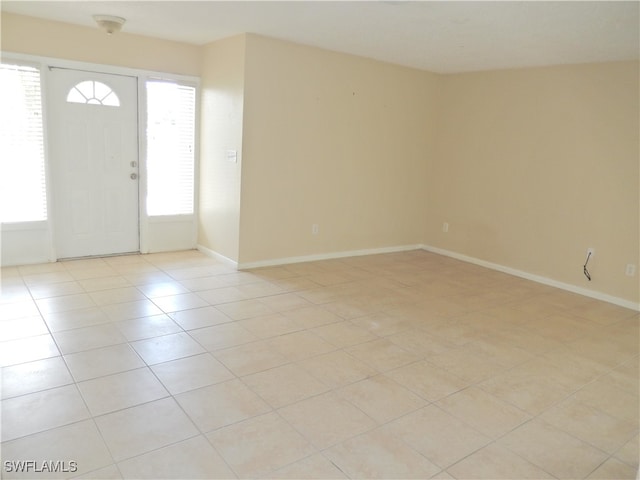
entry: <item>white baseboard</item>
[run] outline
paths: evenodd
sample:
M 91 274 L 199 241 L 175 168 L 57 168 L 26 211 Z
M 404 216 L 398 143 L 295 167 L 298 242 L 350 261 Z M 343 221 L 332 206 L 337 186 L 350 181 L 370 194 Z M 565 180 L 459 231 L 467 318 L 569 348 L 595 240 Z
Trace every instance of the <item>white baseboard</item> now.
M 221 261 L 231 267 L 241 270 L 256 268 L 276 266 L 299 263 L 359 256 L 401 252 L 415 250 L 423 250 L 452 258 L 533 281 L 542 284 L 603 301 L 640 312 L 640 304 L 618 297 L 566 283 L 542 276 L 498 264 L 444 249 L 423 244 L 409 245 L 337 252 L 271 259 L 252 262 L 237 262 L 206 247 L 198 244 L 197 249 L 206 255 Z
M 621 298 L 600 292 L 587 289 L 574 285 L 562 282 L 538 275 L 497 264 L 451 251 L 427 245 L 422 245 L 421 249 L 434 253 L 446 256 L 477 265 L 519 277 L 539 283 L 575 293 L 637 311 L 640 311 L 640 304 Z
M 225 264 L 233 268 L 238 268 L 238 262 L 235 261 L 215 251 L 201 245 L 196 245 L 196 249 L 201 252 L 207 256 L 215 259 L 220 261 Z
M 334 259 L 359 256 L 401 252 L 421 249 L 423 245 L 410 245 L 378 248 L 317 254 L 301 256 L 272 259 L 260 261 L 239 263 L 238 268 L 239 270 L 299 263 Z

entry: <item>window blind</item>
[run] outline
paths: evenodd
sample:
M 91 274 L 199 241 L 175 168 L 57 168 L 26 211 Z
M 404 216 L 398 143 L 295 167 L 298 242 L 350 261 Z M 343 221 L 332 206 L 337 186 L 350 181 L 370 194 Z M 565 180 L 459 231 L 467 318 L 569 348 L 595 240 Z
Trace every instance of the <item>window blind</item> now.
M 39 69 L 29 66 L 1 63 L 0 69 L 0 222 L 25 222 L 46 220 L 47 212 L 42 103 L 40 75 Z
M 153 216 L 190 214 L 194 213 L 195 106 L 196 90 L 191 86 L 159 81 L 146 81 L 147 103 L 147 214 Z

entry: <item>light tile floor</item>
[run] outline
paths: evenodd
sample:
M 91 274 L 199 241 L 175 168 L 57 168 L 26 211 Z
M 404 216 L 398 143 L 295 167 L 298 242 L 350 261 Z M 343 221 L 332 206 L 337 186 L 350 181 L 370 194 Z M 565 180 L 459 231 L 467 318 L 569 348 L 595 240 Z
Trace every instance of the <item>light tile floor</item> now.
M 639 361 L 639 314 L 626 309 L 422 251 L 340 259 L 239 272 L 196 251 L 80 260 L 48 264 L 3 268 L 0 301 L 0 365 L 2 369 L 2 478 L 48 477 L 45 473 L 16 474 L 17 462 L 33 460 L 41 471 L 47 462 L 63 461 L 57 468 L 76 466 L 73 472 L 59 472 L 53 477 L 111 478 L 572 478 L 635 478 L 638 469 Z

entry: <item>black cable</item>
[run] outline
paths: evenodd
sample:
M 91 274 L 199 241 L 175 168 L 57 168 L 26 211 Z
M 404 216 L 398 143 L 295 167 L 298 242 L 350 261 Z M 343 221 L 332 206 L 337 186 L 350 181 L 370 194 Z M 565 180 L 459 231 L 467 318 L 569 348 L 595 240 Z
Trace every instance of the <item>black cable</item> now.
M 589 260 L 592 253 L 590 252 L 589 251 L 585 262 L 585 263 L 583 267 L 583 272 L 586 277 L 590 282 L 591 280 L 591 276 L 587 268 L 587 265 Z

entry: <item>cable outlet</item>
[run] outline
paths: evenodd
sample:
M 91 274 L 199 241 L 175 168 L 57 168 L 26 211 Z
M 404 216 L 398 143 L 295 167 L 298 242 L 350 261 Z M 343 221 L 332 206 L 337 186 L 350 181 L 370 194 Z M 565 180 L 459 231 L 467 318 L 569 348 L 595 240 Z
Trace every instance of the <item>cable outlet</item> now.
M 626 265 L 625 274 L 630 277 L 631 277 L 635 276 L 636 270 L 636 266 L 633 264 L 628 264 Z
M 319 225 L 317 224 L 312 224 L 312 234 L 314 235 L 318 235 L 319 231 Z
M 449 224 L 446 222 L 444 222 L 442 226 L 442 231 L 445 233 L 447 233 L 449 229 Z
M 591 247 L 590 246 L 587 250 L 587 255 L 591 260 L 595 255 L 595 248 Z

